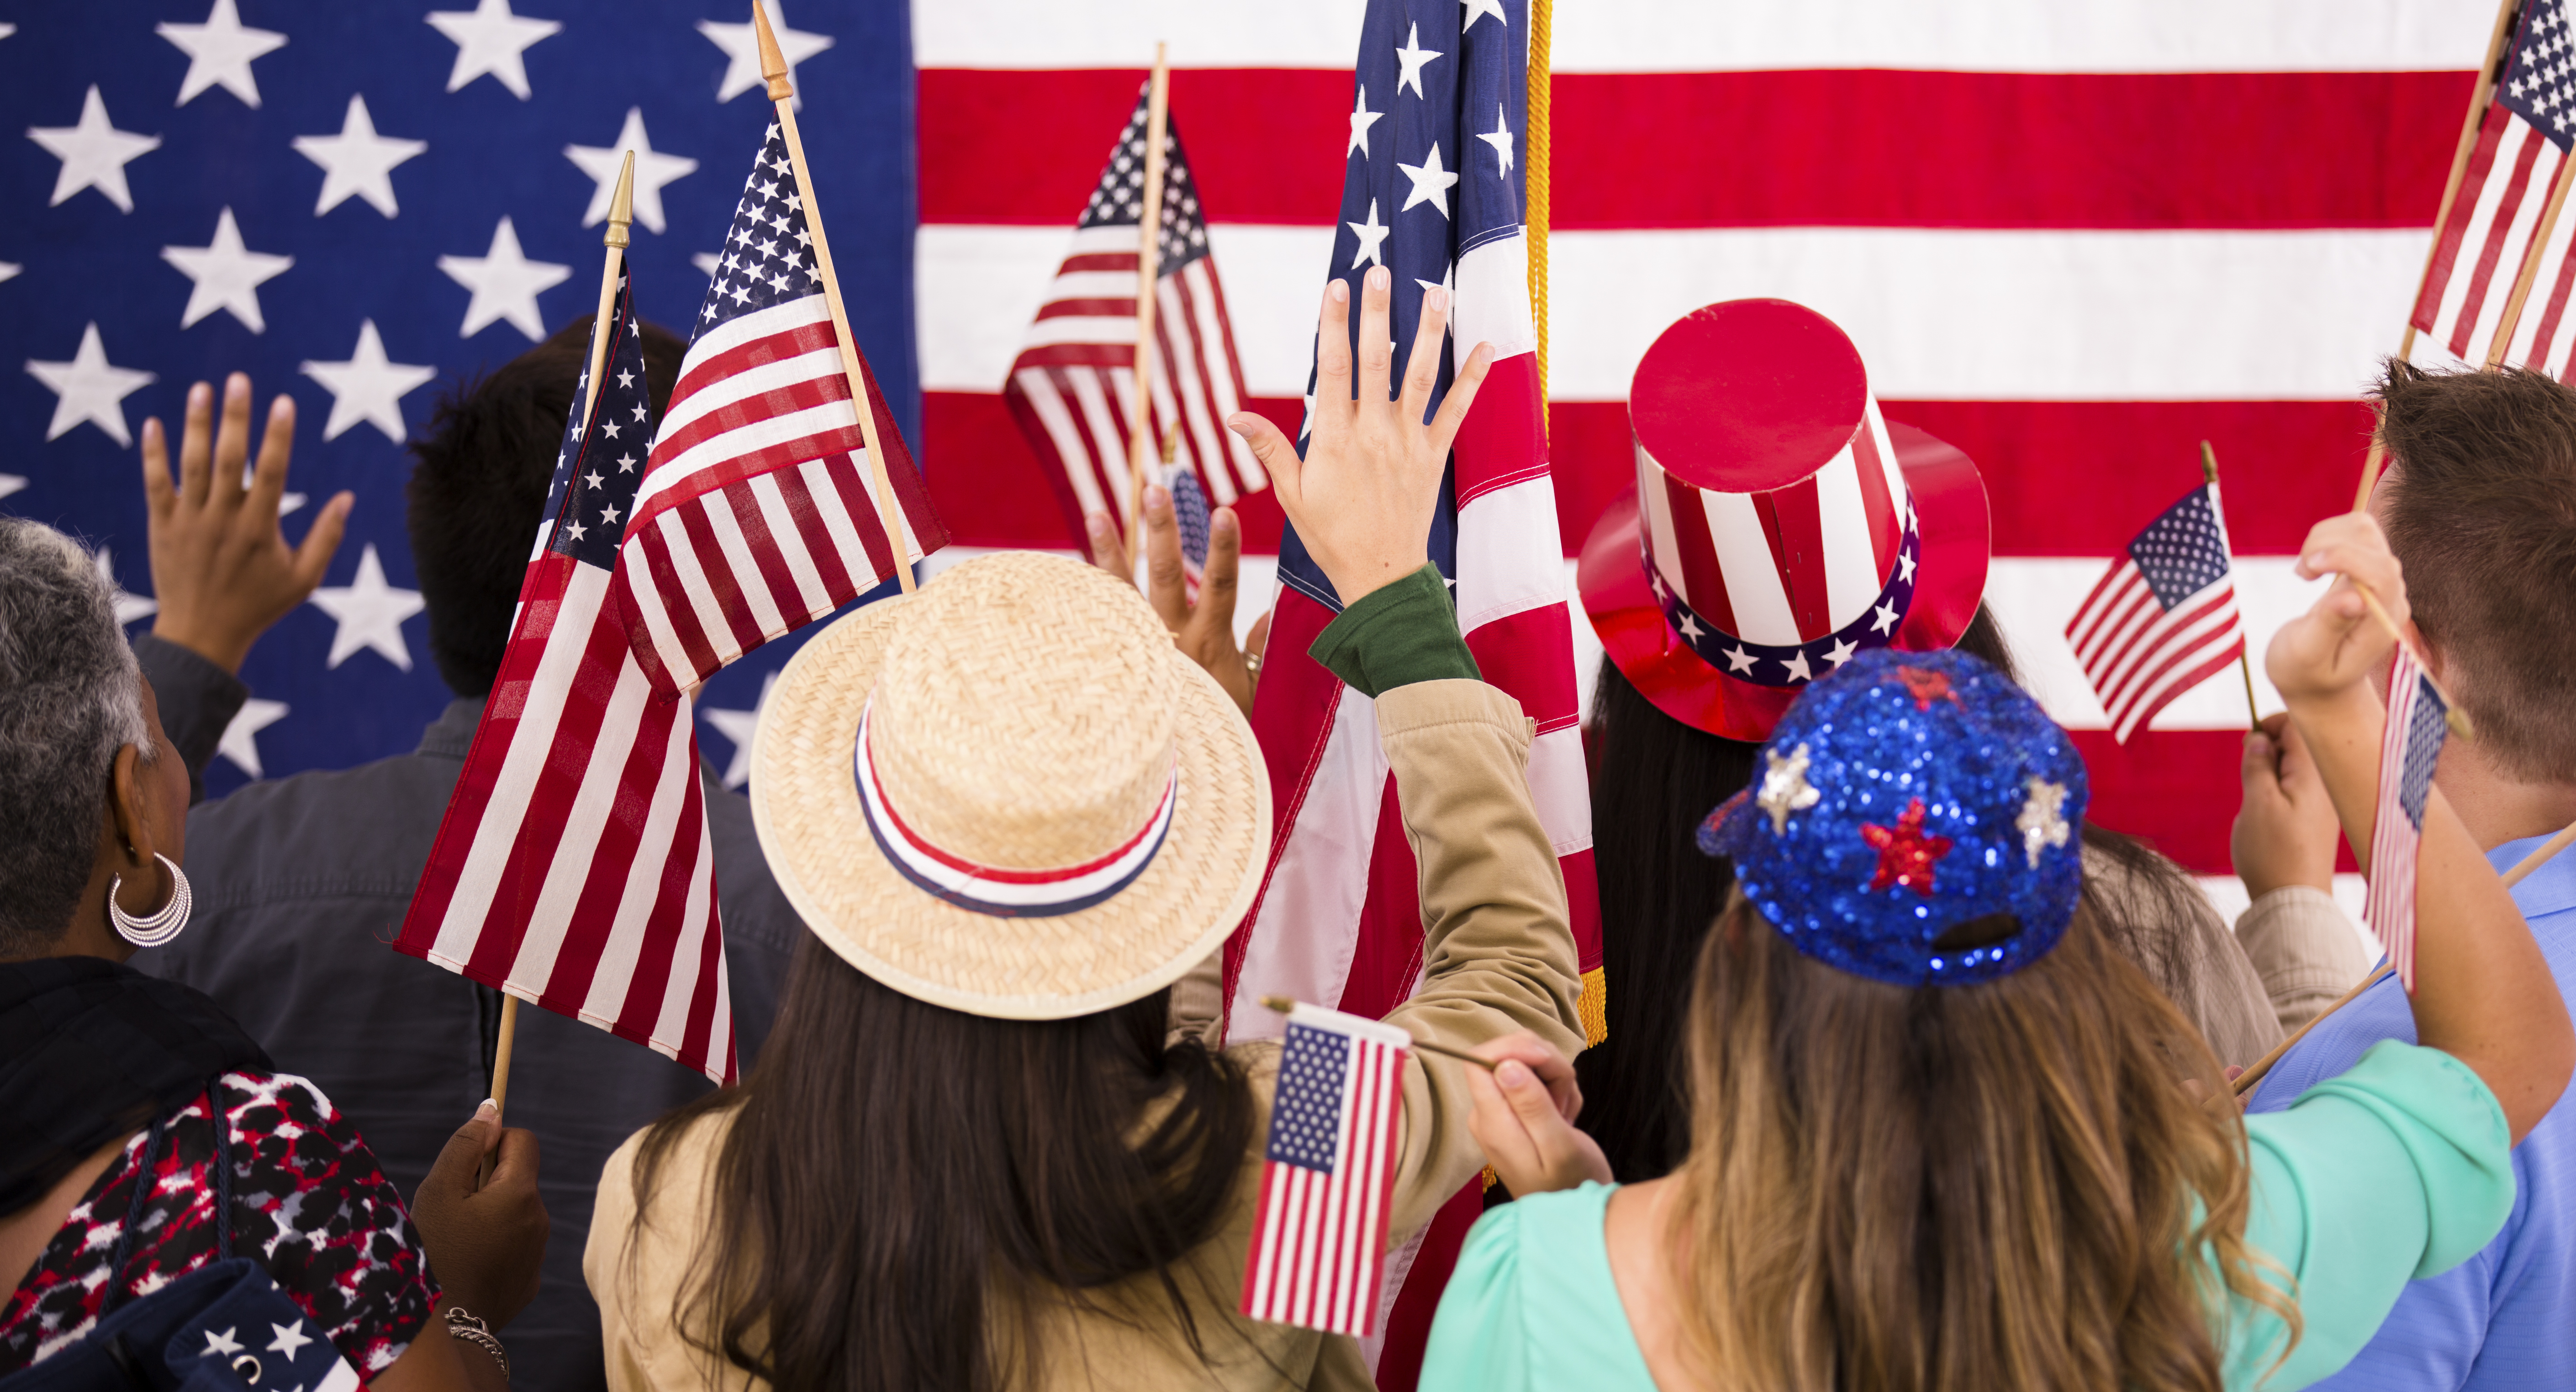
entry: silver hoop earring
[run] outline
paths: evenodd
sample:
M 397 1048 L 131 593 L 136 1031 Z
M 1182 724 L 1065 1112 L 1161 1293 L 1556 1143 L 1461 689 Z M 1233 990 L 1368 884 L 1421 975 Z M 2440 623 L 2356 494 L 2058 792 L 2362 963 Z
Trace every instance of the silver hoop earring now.
M 145 917 L 136 917 L 123 910 L 116 897 L 122 876 L 112 877 L 107 907 L 111 925 L 121 938 L 138 947 L 156 947 L 174 940 L 188 925 L 192 909 L 192 892 L 189 882 L 178 865 L 157 852 L 154 859 L 168 872 L 173 884 L 169 901 L 160 909 Z

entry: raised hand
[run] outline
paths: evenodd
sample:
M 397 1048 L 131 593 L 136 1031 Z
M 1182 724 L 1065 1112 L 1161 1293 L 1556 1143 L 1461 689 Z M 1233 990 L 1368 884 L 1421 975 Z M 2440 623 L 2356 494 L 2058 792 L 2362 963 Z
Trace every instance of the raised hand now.
M 1316 395 L 1307 453 L 1301 461 L 1291 441 L 1266 419 L 1249 411 L 1232 414 L 1226 424 L 1246 440 L 1271 477 L 1287 516 L 1345 606 L 1425 565 L 1428 540 L 1450 447 L 1494 358 L 1491 346 L 1479 343 L 1461 364 L 1436 416 L 1423 424 L 1438 378 L 1450 300 L 1445 289 L 1427 290 L 1400 393 L 1394 393 L 1389 271 L 1381 265 L 1369 271 L 1363 292 L 1359 332 L 1358 393 L 1354 399 L 1348 283 L 1336 277 L 1327 288 L 1319 317 Z
M 157 417 L 145 420 L 141 444 L 153 588 L 158 605 L 154 633 L 237 673 L 256 637 L 313 593 L 342 539 L 354 495 L 343 490 L 322 506 L 299 547 L 289 548 L 278 525 L 296 419 L 292 399 L 281 395 L 273 403 L 248 485 L 243 481 L 250 433 L 251 382 L 237 372 L 226 380 L 220 425 L 213 423 L 213 390 L 201 381 L 189 390 L 177 480 L 172 479 L 165 430 Z
M 2372 614 L 2356 584 L 2366 585 L 2397 626 L 2407 626 L 2409 611 L 2401 570 L 2377 523 L 2365 513 L 2337 514 L 2313 527 L 2301 549 L 2295 573 L 2308 580 L 2332 573 L 2338 579 L 2310 610 L 2277 631 L 2266 652 L 2266 671 L 2286 702 L 2293 706 L 2352 694 L 2389 658 L 2396 640 Z
M 1269 614 L 1258 618 L 1240 647 L 1233 636 L 1241 540 L 1239 520 L 1230 508 L 1218 507 L 1210 517 L 1209 552 L 1198 599 L 1193 603 L 1188 597 L 1179 530 L 1171 496 L 1162 486 L 1147 487 L 1142 512 L 1146 531 L 1147 598 L 1173 635 L 1177 647 L 1218 681 L 1248 718 L 1252 709 L 1260 659 L 1268 638 Z M 1097 510 L 1085 516 L 1093 560 L 1100 568 L 1132 583 L 1132 572 L 1109 513 Z

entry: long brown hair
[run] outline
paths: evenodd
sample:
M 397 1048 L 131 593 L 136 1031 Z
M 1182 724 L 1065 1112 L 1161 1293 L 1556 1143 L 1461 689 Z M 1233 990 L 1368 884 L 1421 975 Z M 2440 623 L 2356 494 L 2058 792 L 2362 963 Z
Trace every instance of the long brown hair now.
M 2243 1236 L 2249 1205 L 2245 1131 L 2233 1107 L 2194 1099 L 2231 1096 L 2205 1043 L 2153 985 L 2107 945 L 2084 909 L 2052 952 L 2008 978 L 1971 986 L 1906 988 L 1868 980 L 1801 955 L 1736 895 L 1701 953 L 1688 1046 L 1693 1096 L 1691 1153 L 1675 1175 L 1681 1239 L 1673 1254 L 1689 1353 L 1713 1385 L 1801 1392 L 1982 1392 L 1995 1388 L 2220 1389 L 2224 1304 L 2230 1293 L 2274 1310 L 2297 1338 L 2297 1308 L 2259 1277 Z M 1963 947 L 2006 937 L 2018 924 L 2006 915 L 1959 926 L 1943 942 Z
M 709 1113 L 735 1112 L 713 1173 L 711 1219 L 670 1315 L 691 1339 L 784 1392 L 867 1392 L 938 1388 L 973 1392 L 1042 1380 L 1041 1317 L 1067 1306 L 1138 1324 L 1157 1312 L 1090 1301 L 1088 1294 L 1146 1272 L 1158 1275 L 1174 1334 L 1204 1361 L 1210 1356 L 1169 1267 L 1215 1232 L 1255 1126 L 1254 1099 L 1240 1070 L 1192 1037 L 1166 1044 L 1168 991 L 1089 1016 L 1049 1021 L 997 1020 L 928 1005 L 879 984 L 809 937 L 798 949 L 776 1027 L 746 1081 L 673 1112 L 648 1132 L 636 1162 L 636 1235 L 640 1238 L 660 1171 L 682 1134 Z

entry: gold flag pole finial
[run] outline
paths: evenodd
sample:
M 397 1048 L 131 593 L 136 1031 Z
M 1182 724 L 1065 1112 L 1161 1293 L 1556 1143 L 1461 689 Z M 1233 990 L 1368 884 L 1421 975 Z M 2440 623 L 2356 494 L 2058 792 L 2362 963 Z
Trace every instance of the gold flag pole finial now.
M 766 13 L 766 5 L 759 0 L 753 0 L 753 18 L 762 74 L 767 81 L 767 95 L 773 102 L 790 100 L 794 94 L 789 77 L 789 67 L 777 42 Z
M 624 152 L 619 178 L 614 190 L 602 243 L 607 247 L 625 249 L 630 243 L 630 229 L 633 218 L 633 183 L 635 152 L 631 149 Z

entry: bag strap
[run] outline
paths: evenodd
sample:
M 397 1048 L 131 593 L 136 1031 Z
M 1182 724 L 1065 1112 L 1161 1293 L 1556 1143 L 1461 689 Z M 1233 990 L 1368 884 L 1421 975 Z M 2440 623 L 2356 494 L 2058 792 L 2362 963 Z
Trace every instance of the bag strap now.
M 131 1256 L 135 1234 L 142 1218 L 147 1198 L 155 1186 L 154 1175 L 167 1129 L 166 1118 L 156 1116 L 149 1127 L 128 1208 L 111 1255 L 100 1311 L 102 1319 L 116 1306 L 125 1290 L 122 1274 Z
M 156 1187 L 155 1172 L 169 1129 L 168 1117 L 156 1117 L 150 1125 L 127 1211 L 111 1256 L 106 1287 L 99 1312 L 102 1320 L 127 1293 L 122 1274 L 130 1258 L 148 1198 Z M 216 1262 L 230 1259 L 233 1253 L 233 1167 L 231 1162 L 232 1126 L 223 1100 L 220 1074 L 208 1080 L 206 1095 L 213 1132 L 213 1153 L 210 1160 L 216 1194 Z

